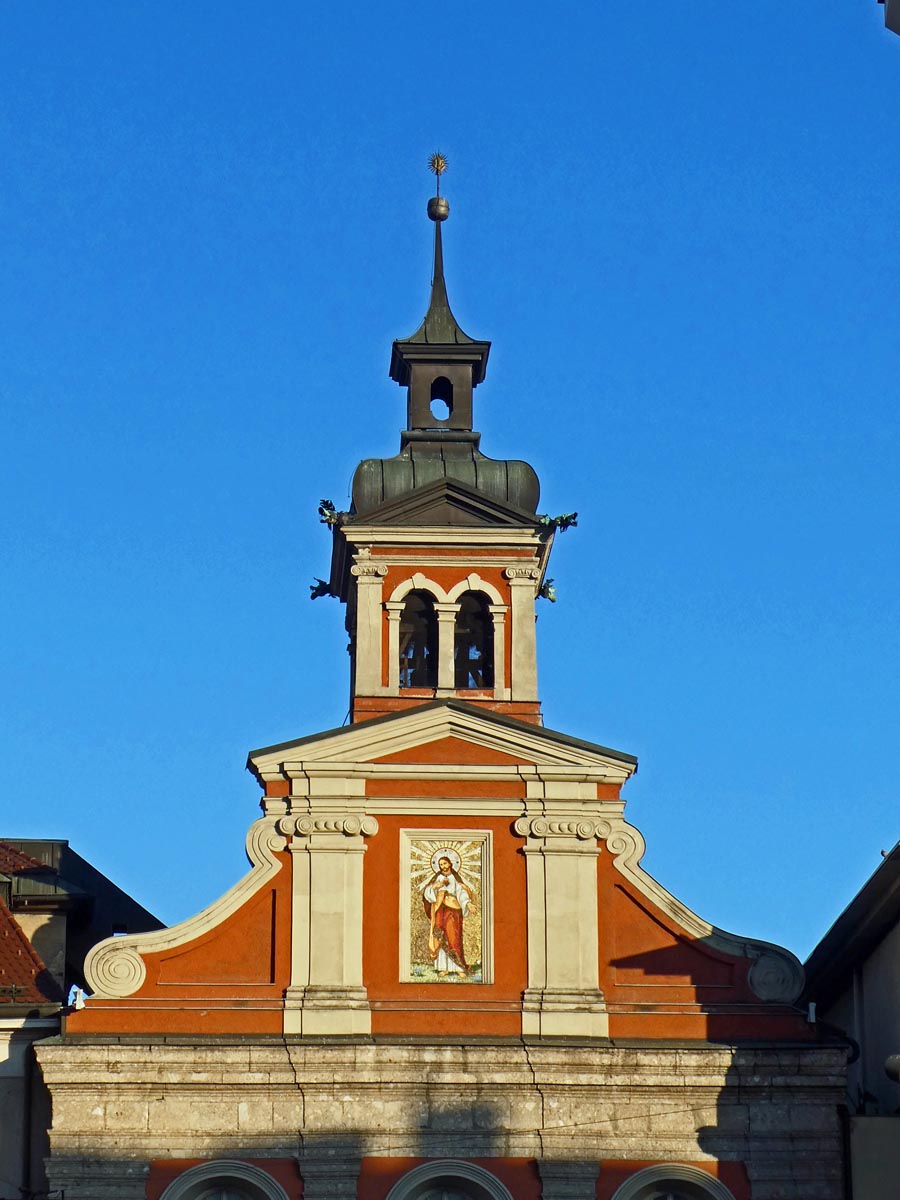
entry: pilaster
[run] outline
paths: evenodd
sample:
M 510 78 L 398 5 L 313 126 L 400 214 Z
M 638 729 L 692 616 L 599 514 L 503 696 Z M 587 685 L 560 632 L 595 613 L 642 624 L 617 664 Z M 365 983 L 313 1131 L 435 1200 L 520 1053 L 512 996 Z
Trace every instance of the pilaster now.
M 298 1165 L 303 1181 L 303 1200 L 356 1200 L 357 1186 L 361 1164 L 361 1158 L 348 1149 L 335 1147 L 334 1155 L 302 1155 L 298 1157 Z
M 608 1036 L 608 1019 L 604 998 L 599 986 L 599 936 L 597 912 L 597 822 L 577 815 L 549 818 L 520 818 L 515 824 L 516 832 L 527 837 L 525 848 L 528 922 L 528 984 L 523 1001 L 522 1031 L 525 1036 L 561 1036 L 603 1038 Z
M 357 555 L 350 574 L 356 578 L 357 601 L 356 606 L 355 676 L 357 693 L 363 695 L 383 694 L 385 690 L 382 681 L 382 614 L 383 582 L 388 570 L 385 566 L 366 560 Z
M 534 603 L 540 572 L 536 566 L 509 566 L 503 572 L 510 584 L 511 660 L 510 698 L 514 701 L 538 701 L 537 685 L 536 642 Z
M 285 997 L 284 1032 L 297 1035 L 366 1034 L 371 1031 L 370 1009 L 362 975 L 362 924 L 364 839 L 377 833 L 378 823 L 372 816 L 335 813 L 284 817 L 278 824 L 281 833 L 291 836 L 292 882 L 291 982 Z
M 559 1160 L 540 1158 L 538 1162 L 541 1185 L 542 1200 L 595 1200 L 596 1186 L 599 1170 L 599 1163 L 595 1160 Z

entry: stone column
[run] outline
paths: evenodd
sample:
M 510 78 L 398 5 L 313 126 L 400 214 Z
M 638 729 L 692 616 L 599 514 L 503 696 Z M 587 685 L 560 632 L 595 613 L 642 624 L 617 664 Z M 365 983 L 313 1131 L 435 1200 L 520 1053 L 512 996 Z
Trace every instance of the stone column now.
M 357 694 L 370 696 L 384 693 L 382 658 L 382 604 L 383 580 L 387 572 L 387 567 L 365 560 L 361 562 L 358 557 L 350 572 L 356 579 L 357 597 L 356 610 L 355 689 Z
M 540 573 L 537 567 L 523 566 L 509 566 L 503 573 L 510 583 L 511 653 L 510 700 L 536 702 L 538 698 L 537 681 L 535 621 L 534 605 L 537 583 Z
M 438 695 L 452 694 L 455 690 L 455 662 L 454 658 L 456 618 L 460 606 L 454 603 L 436 602 L 434 606 L 438 624 L 438 666 L 437 683 Z
M 388 601 L 383 605 L 387 613 L 388 625 L 388 694 L 395 695 L 399 694 L 400 674 L 399 656 L 400 652 L 400 620 L 405 605 L 405 601 Z
M 494 604 L 489 604 L 488 608 L 491 615 L 493 640 L 494 678 L 494 699 L 499 700 L 509 699 L 505 678 L 506 656 L 506 616 L 510 606 Z
M 528 936 L 528 986 L 524 995 L 522 1032 L 526 1036 L 608 1037 L 608 1019 L 604 998 L 599 986 L 599 934 L 597 912 L 597 821 L 576 816 L 547 818 L 520 818 L 515 825 L 516 832 L 525 836 Z
M 279 823 L 280 832 L 293 835 L 291 846 L 293 873 L 292 908 L 292 978 L 286 994 L 284 1032 L 294 1034 L 368 1034 L 371 1030 L 370 1010 L 362 976 L 362 895 L 364 839 L 377 833 L 377 821 L 371 816 L 351 814 L 318 814 L 283 818 Z

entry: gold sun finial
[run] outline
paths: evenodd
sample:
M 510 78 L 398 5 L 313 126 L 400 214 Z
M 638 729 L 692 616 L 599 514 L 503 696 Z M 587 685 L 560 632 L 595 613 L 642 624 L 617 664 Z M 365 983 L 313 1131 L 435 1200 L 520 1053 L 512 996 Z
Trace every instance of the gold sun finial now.
M 437 178 L 437 194 L 440 195 L 440 179 L 442 175 L 446 170 L 448 165 L 446 156 L 441 151 L 436 151 L 429 156 L 428 165 L 431 172 L 435 174 Z

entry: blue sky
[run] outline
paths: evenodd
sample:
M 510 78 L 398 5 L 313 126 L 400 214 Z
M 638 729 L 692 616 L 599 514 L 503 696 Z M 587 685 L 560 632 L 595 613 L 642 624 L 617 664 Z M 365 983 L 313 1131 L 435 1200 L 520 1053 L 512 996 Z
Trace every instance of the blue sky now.
M 547 725 L 639 755 L 628 811 L 647 837 L 646 867 L 685 902 L 717 925 L 807 952 L 900 834 L 895 761 L 900 713 L 898 324 L 900 44 L 874 0 L 844 5 L 603 3 L 418 5 L 8 3 L 0 11 L 0 300 L 4 466 L 1 481 L 4 835 L 62 837 L 169 922 L 188 916 L 223 892 L 244 870 L 243 833 L 256 814 L 257 786 L 243 768 L 247 750 L 341 724 L 347 709 L 346 639 L 337 602 L 306 599 L 312 576 L 327 574 L 330 538 L 315 516 L 320 496 L 342 505 L 357 460 L 396 451 L 405 397 L 387 376 L 391 339 L 412 332 L 425 310 L 430 269 L 427 154 L 440 147 L 450 158 L 445 256 L 451 304 L 466 331 L 494 341 L 488 378 L 475 397 L 486 453 L 529 459 L 541 475 L 545 511 L 579 510 L 580 527 L 558 539 L 551 568 L 561 599 L 539 613 L 541 689 Z

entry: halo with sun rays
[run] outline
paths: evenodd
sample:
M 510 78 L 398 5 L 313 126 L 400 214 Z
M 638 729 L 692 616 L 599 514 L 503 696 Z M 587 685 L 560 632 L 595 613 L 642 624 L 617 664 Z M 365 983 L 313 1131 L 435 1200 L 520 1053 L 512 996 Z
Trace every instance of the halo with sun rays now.
M 447 857 L 468 889 L 477 888 L 481 873 L 482 843 L 464 839 L 456 840 L 444 839 L 439 841 L 424 840 L 411 843 L 410 879 L 417 889 L 423 891 L 437 871 L 440 858 Z

